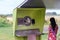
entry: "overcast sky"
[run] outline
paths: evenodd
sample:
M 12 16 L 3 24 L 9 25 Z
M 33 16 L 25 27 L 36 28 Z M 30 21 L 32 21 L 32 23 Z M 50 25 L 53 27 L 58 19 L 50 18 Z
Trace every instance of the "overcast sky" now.
M 15 8 L 25 0 L 0 0 L 0 14 L 11 14 L 14 8 Z M 60 14 L 60 10 L 48 10 L 45 12 L 53 12 L 54 11 L 58 13 L 59 14 Z
M 25 0 L 0 0 L 0 14 L 8 14 L 12 13 L 13 9 L 17 7 L 18 5 L 24 1 Z

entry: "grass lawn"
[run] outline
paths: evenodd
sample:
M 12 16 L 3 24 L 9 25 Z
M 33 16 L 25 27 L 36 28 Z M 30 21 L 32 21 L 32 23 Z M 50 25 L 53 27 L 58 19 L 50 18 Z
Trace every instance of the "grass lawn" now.
M 4 17 L 0 17 L 0 40 L 13 40 L 13 29 L 12 25 L 8 23 L 7 19 Z
M 13 31 L 12 27 L 0 27 L 0 40 L 14 40 L 13 35 Z M 42 40 L 47 40 L 47 35 L 43 35 L 42 38 Z
M 47 37 L 47 35 L 42 35 L 42 40 L 48 40 Z
M 13 31 L 12 27 L 0 27 L 0 40 L 13 40 Z
M 0 40 L 14 40 L 13 35 L 13 27 L 12 26 L 10 27 L 0 27 Z M 42 40 L 49 40 L 47 38 L 47 34 L 43 35 L 42 36 Z M 58 37 L 60 36 L 59 34 Z
M 14 40 L 13 35 L 13 27 L 0 27 L 0 40 Z M 42 38 L 42 40 L 47 40 L 47 35 L 43 35 Z

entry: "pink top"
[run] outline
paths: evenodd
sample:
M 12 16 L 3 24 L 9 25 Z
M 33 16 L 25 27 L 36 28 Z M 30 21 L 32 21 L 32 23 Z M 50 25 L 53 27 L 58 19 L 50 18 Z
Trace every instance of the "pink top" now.
M 54 32 L 52 28 L 50 24 L 48 30 L 49 30 L 48 39 L 49 40 L 56 40 L 56 35 L 58 30 L 58 26 L 56 25 Z

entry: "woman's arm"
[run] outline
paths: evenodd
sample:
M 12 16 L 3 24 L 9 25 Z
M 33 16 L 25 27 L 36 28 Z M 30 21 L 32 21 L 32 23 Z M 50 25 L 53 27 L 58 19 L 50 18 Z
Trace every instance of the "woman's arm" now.
M 55 31 L 56 35 L 58 31 L 58 26 L 56 26 Z

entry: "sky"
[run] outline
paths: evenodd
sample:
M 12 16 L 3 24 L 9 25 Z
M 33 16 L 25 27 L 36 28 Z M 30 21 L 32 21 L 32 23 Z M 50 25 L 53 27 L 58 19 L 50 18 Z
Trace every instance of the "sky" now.
M 23 2 L 25 0 L 0 0 L 0 14 L 9 14 L 13 13 L 13 9 L 15 8 Z M 53 10 L 48 9 L 48 10 L 45 11 L 48 12 L 57 12 L 55 13 L 60 14 L 60 10 L 58 10 L 54 9 L 56 10 L 51 9 Z
M 25 0 L 0 0 L 0 14 L 11 14 L 14 8 L 15 8 Z

